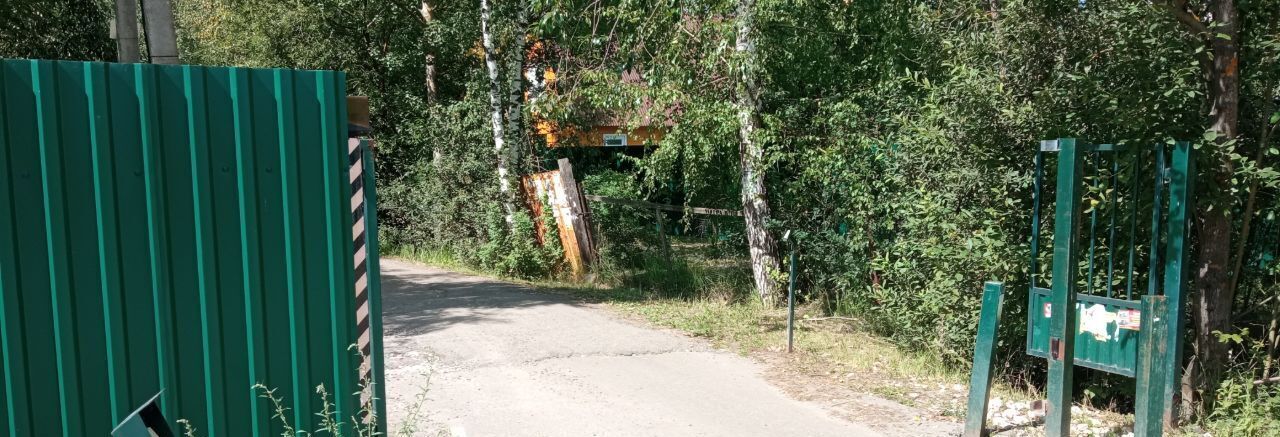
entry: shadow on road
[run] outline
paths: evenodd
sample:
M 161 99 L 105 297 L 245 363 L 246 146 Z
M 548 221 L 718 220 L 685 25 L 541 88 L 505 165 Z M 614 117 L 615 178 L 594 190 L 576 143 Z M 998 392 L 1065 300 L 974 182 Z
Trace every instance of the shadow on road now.
M 499 313 L 504 310 L 545 305 L 578 305 L 575 299 L 565 296 L 542 293 L 521 285 L 460 275 L 440 270 L 415 269 L 411 270 L 393 266 L 383 268 L 382 283 L 384 332 L 389 335 L 416 335 L 428 333 L 458 324 L 505 323 Z

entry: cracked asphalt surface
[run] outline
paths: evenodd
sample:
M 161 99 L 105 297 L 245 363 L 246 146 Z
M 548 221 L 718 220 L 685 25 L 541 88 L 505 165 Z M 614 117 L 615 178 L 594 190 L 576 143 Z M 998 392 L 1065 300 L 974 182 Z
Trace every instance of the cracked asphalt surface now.
M 879 436 L 868 427 L 833 417 L 819 405 L 795 400 L 763 379 L 764 366 L 750 359 L 709 347 L 705 342 L 671 331 L 655 329 L 617 317 L 606 309 L 517 285 L 389 259 L 382 262 L 388 418 L 393 432 L 406 421 L 418 395 L 426 390 L 416 427 L 427 435 L 488 436 Z

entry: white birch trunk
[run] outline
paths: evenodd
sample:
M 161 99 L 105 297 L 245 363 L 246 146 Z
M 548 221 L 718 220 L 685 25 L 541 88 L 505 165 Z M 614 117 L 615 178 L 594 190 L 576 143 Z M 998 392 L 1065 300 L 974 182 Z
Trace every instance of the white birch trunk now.
M 768 305 L 775 305 L 783 301 L 779 295 L 781 287 L 774 275 L 781 271 L 776 241 L 765 227 L 770 217 L 765 180 L 764 146 L 756 133 L 761 128 L 759 93 L 756 77 L 758 73 L 756 48 L 753 40 L 754 0 L 738 0 L 736 53 L 738 62 L 737 68 L 736 103 L 739 122 L 741 181 L 741 193 L 754 280 L 759 297 Z
M 510 151 L 511 159 L 518 162 L 520 147 L 524 146 L 521 121 L 524 99 L 524 86 L 525 48 L 527 44 L 527 12 L 523 7 L 516 20 L 516 34 L 511 47 L 512 51 L 508 69 L 508 88 L 507 127 L 506 132 L 509 136 Z
M 512 189 L 511 176 L 509 169 L 509 154 L 503 122 L 503 113 L 498 62 L 496 58 L 491 29 L 491 10 L 488 0 L 481 0 L 481 19 L 482 41 L 484 56 L 489 78 L 491 114 L 491 125 L 493 133 L 494 148 L 497 159 L 497 169 L 500 194 L 506 214 L 506 220 L 508 224 L 512 223 L 515 211 L 515 197 Z

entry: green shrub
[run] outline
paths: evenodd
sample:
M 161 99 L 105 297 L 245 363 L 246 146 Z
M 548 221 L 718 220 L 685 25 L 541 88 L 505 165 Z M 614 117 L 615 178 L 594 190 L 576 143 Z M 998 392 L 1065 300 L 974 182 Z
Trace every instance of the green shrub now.
M 1214 409 L 1206 426 L 1218 436 L 1271 436 L 1280 435 L 1280 386 L 1266 384 L 1256 385 L 1248 373 L 1239 373 L 1225 380 L 1218 390 Z
M 1230 372 L 1218 389 L 1212 402 L 1213 409 L 1206 422 L 1206 427 L 1221 436 L 1269 436 L 1280 435 L 1280 386 L 1268 381 L 1278 373 L 1274 355 L 1280 344 L 1277 323 L 1273 320 L 1261 336 L 1252 336 L 1247 328 L 1232 334 L 1218 333 L 1220 340 L 1233 345 L 1236 350 Z
M 558 232 L 548 231 L 548 240 L 555 240 L 551 249 L 546 249 L 538 244 L 535 225 L 527 212 L 519 211 L 512 215 L 510 224 L 506 223 L 506 218 L 500 208 L 491 208 L 487 216 L 487 240 L 480 247 L 476 254 L 476 260 L 480 268 L 506 276 L 529 279 L 545 277 L 552 273 L 560 263 L 563 255 L 558 243 Z M 551 227 L 555 228 L 553 221 Z
M 652 210 L 592 201 L 590 208 L 595 231 L 594 236 L 601 263 L 612 268 L 627 269 L 638 267 L 646 263 L 645 252 L 658 248 L 659 242 L 657 236 Z M 638 200 L 642 199 L 640 186 L 633 175 L 611 170 L 586 176 L 583 181 L 583 187 L 588 193 L 608 197 Z

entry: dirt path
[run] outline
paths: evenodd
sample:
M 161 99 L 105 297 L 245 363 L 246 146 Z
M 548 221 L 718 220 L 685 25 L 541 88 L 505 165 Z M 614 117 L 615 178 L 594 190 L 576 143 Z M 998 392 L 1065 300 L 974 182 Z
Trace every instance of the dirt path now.
M 832 416 L 822 405 L 794 400 L 765 380 L 766 367 L 749 358 L 714 350 L 701 341 L 673 332 L 649 328 L 614 316 L 609 310 L 516 285 L 392 260 L 382 261 L 389 417 L 394 432 L 425 386 L 427 390 L 418 429 L 457 436 L 653 435 L 740 436 L 878 436 L 885 426 L 869 427 Z

